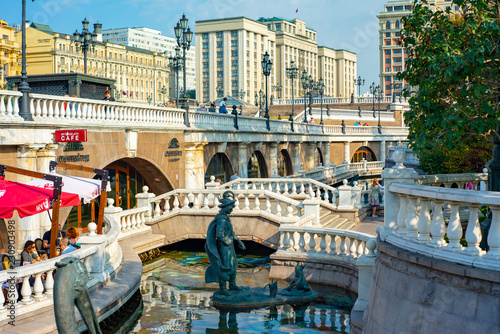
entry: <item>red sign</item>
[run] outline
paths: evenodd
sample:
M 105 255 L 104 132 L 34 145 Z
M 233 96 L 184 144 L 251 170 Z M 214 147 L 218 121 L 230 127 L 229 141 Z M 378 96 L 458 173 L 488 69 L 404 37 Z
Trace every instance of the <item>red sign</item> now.
M 55 133 L 55 142 L 86 142 L 87 140 L 87 130 L 85 129 L 81 129 L 77 130 L 56 130 Z

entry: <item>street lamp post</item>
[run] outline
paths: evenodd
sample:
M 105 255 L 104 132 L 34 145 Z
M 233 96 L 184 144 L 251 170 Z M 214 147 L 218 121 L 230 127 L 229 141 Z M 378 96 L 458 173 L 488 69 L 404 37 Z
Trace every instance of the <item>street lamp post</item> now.
M 283 87 L 282 86 L 280 83 L 275 84 L 277 85 L 272 86 L 272 89 L 278 93 L 278 98 L 281 98 L 281 92 Z
M 303 122 L 306 123 L 307 123 L 307 100 L 306 96 L 307 94 L 307 90 L 310 86 L 309 77 L 307 76 L 307 72 L 304 70 L 302 73 L 301 80 L 304 92 L 304 118 Z
M 150 95 L 147 95 L 147 101 L 149 105 L 151 105 L 152 99 L 151 93 Z
M 319 95 L 320 93 L 321 103 L 321 108 L 320 106 L 321 114 L 321 118 L 320 123 L 323 127 L 323 96 L 325 88 L 324 81 L 322 78 L 320 78 L 317 87 Z
M 354 85 L 357 86 L 358 86 L 358 100 L 359 102 L 360 92 L 360 87 L 364 85 L 366 80 L 362 79 L 359 75 L 357 79 L 354 79 Z
M 179 72 L 182 67 L 183 67 L 182 58 L 180 54 L 180 48 L 176 46 L 175 51 L 176 52 L 175 56 L 171 56 L 168 58 L 169 62 L 168 65 L 174 72 L 176 86 L 175 84 L 175 92 L 176 106 L 178 109 L 179 105 L 178 103 L 179 99 Z
M 374 82 L 373 81 L 369 88 L 370 90 L 370 94 L 372 95 L 373 105 L 373 112 L 375 112 L 375 90 L 376 86 Z
M 270 115 L 269 117 L 268 100 L 268 78 L 271 73 L 272 67 L 272 60 L 269 59 L 269 55 L 267 51 L 266 51 L 263 57 L 263 59 L 261 63 L 263 71 L 264 76 L 265 74 L 266 80 L 266 91 L 265 100 L 266 106 L 265 110 L 266 126 L 268 131 L 270 131 L 270 125 L 269 121 Z
M 378 133 L 380 134 L 382 133 L 381 118 L 381 109 L 380 105 L 384 92 L 380 85 L 377 85 L 376 90 L 377 97 L 379 106 L 378 109 Z
M 188 20 L 184 13 L 180 20 L 177 24 L 174 29 L 178 47 L 182 48 L 183 50 L 182 62 L 183 66 L 183 84 L 184 90 L 182 96 L 182 103 L 181 108 L 185 109 L 184 120 L 185 125 L 190 127 L 188 111 L 189 113 L 189 106 L 187 102 L 186 95 L 187 88 L 186 81 L 186 51 L 189 50 L 193 35 L 193 33 L 188 26 Z
M 22 62 L 21 81 L 18 88 L 19 91 L 22 92 L 22 96 L 20 106 L 20 110 L 19 115 L 26 121 L 34 121 L 34 120 L 30 111 L 30 98 L 29 94 L 31 90 L 27 81 L 26 60 L 26 0 L 22 0 Z
M 392 82 L 390 85 L 389 83 L 389 89 L 391 90 L 392 102 L 393 103 L 397 102 L 396 101 L 395 90 L 395 86 Z
M 239 94 L 240 100 L 243 100 L 246 95 L 246 91 L 240 90 L 238 94 Z
M 292 100 L 292 118 L 294 115 L 294 79 L 298 77 L 298 68 L 295 66 L 294 61 L 291 61 L 290 66 L 289 68 L 286 68 L 286 74 L 291 80 Z
M 89 51 L 93 52 L 95 49 L 95 45 L 97 42 L 97 32 L 90 33 L 88 29 L 89 22 L 85 18 L 82 22 L 82 26 L 83 26 L 81 35 L 77 29 L 73 35 L 73 39 L 75 43 L 77 48 L 81 47 L 84 57 L 84 74 L 87 74 L 87 52 Z
M 167 92 L 167 90 L 165 86 L 163 86 L 160 92 L 163 94 L 164 98 L 164 104 L 163 102 L 164 106 L 166 102 L 165 101 L 165 96 Z

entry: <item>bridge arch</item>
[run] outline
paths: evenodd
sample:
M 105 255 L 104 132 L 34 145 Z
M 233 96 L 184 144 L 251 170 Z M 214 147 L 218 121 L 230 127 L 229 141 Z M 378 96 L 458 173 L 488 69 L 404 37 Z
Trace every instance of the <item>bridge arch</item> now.
M 370 161 L 377 161 L 376 155 L 374 153 L 372 149 L 366 146 L 362 146 L 356 150 L 351 159 L 351 163 L 361 162 L 364 159 L 369 162 Z
M 291 175 L 293 174 L 293 170 L 292 163 L 289 153 L 287 149 L 282 149 L 279 154 L 278 157 L 278 175 L 282 177 L 286 176 Z
M 268 178 L 268 171 L 266 162 L 264 156 L 261 151 L 255 150 L 251 155 L 248 161 L 247 169 L 248 171 L 248 177 L 251 178 Z
M 230 178 L 234 173 L 233 168 L 229 159 L 225 153 L 220 153 L 220 152 L 213 155 L 207 168 L 205 174 L 205 183 L 209 182 L 212 175 L 217 179 L 220 179 L 222 183 L 230 182 Z

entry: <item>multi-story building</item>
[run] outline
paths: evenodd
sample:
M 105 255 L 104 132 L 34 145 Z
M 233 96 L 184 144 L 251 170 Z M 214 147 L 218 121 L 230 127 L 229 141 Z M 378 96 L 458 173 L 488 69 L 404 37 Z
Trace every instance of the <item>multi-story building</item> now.
M 286 69 L 293 60 L 301 75 L 304 70 L 316 80 L 323 78 L 326 86 L 324 95 L 341 96 L 349 96 L 354 92 L 354 79 L 356 75 L 356 55 L 348 51 L 333 49 L 317 45 L 316 31 L 307 28 L 305 22 L 297 19 L 292 21 L 276 18 L 254 20 L 244 17 L 236 17 L 214 20 L 197 21 L 195 30 L 197 90 L 200 94 L 199 99 L 205 101 L 228 95 L 241 98 L 248 103 L 254 103 L 256 94 L 261 90 L 265 91 L 265 77 L 262 70 L 261 63 L 264 53 L 268 52 L 273 63 L 272 70 L 268 80 L 268 94 L 288 98 L 292 97 L 292 83 L 286 74 Z M 299 77 L 294 82 L 294 97 L 304 95 Z M 281 93 L 273 92 L 270 88 L 279 84 L 283 87 Z
M 102 35 L 103 41 L 116 44 L 124 45 L 137 48 L 145 49 L 168 56 L 175 56 L 175 49 L 177 46 L 177 42 L 175 38 L 161 35 L 161 31 L 143 27 L 136 28 L 123 28 L 103 30 Z M 187 90 L 196 90 L 195 62 L 195 56 L 194 45 L 191 45 L 190 49 L 186 51 L 186 86 Z M 179 84 L 181 89 L 183 89 L 183 71 L 179 71 Z
M 0 86 L 5 85 L 5 80 L 3 79 L 7 76 L 18 75 L 18 64 L 21 57 L 20 54 L 21 53 L 20 44 L 15 37 L 15 32 L 16 28 L 8 26 L 7 22 L 0 20 Z
M 168 60 L 166 56 L 153 51 L 111 43 L 102 42 L 101 30 L 101 24 L 95 23 L 94 30 L 98 36 L 96 45 L 87 52 L 87 73 L 91 75 L 115 79 L 117 95 L 121 100 L 145 103 L 160 103 L 164 98 L 161 92 L 162 88 L 169 88 L 169 73 Z M 71 35 L 53 32 L 49 26 L 33 22 L 26 30 L 27 58 L 27 75 L 77 72 L 84 73 L 84 56 L 81 50 L 74 42 Z M 16 37 L 19 42 L 22 34 L 18 32 Z
M 408 52 L 402 45 L 401 36 L 402 22 L 402 18 L 412 13 L 413 9 L 413 0 L 394 0 L 388 2 L 384 7 L 384 11 L 379 13 L 378 17 L 379 21 L 379 37 L 380 59 L 380 85 L 387 96 L 394 94 L 399 96 L 404 88 L 410 88 L 408 83 L 397 79 L 397 73 L 403 71 L 406 66 L 406 62 L 409 56 Z M 434 8 L 442 10 L 446 9 L 457 10 L 456 6 L 452 8 L 452 0 L 436 0 L 427 2 Z

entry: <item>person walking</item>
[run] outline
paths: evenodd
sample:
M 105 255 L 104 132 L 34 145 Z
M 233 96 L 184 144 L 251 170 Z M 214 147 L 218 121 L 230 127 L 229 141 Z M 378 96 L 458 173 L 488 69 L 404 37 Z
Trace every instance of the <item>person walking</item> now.
M 221 102 L 219 108 L 219 113 L 223 113 L 227 114 L 226 103 L 227 105 L 227 98 L 224 98 Z
M 381 206 L 380 205 L 379 199 L 379 195 L 384 188 L 383 186 L 379 184 L 378 179 L 374 179 L 372 185 L 371 192 L 369 197 L 370 201 L 370 205 L 372 209 L 372 217 L 378 217 L 376 214 L 377 207 Z

